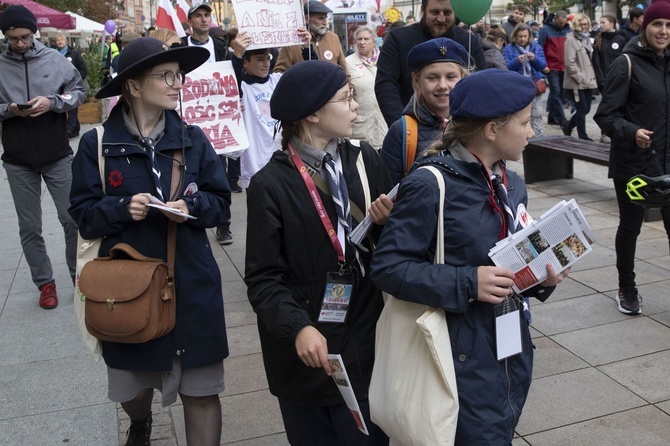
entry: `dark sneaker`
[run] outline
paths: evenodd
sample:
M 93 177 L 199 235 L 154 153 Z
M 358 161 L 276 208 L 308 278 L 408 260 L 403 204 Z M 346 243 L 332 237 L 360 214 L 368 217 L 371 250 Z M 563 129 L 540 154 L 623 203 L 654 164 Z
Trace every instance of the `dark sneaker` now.
M 239 193 L 243 192 L 243 188 L 236 183 L 232 183 L 230 186 L 231 190 L 231 192 L 235 193 Z
M 618 309 L 621 313 L 629 315 L 637 315 L 641 313 L 640 306 L 641 301 L 642 303 L 642 299 L 639 295 L 636 288 L 629 290 L 619 289 L 618 294 Z
M 565 120 L 561 125 L 562 130 L 563 134 L 567 136 L 571 136 L 571 129 L 569 129 L 569 121 Z
M 217 227 L 216 237 L 220 245 L 229 245 L 233 243 L 233 238 L 230 230 L 219 227 L 218 229 Z
M 58 300 L 56 290 L 55 283 L 51 282 L 53 283 L 48 283 L 40 287 L 40 295 L 39 304 L 41 308 L 47 309 L 51 309 L 56 308 L 58 304 Z
M 150 441 L 152 426 L 152 416 L 151 412 L 146 419 L 142 421 L 132 421 L 130 426 L 126 434 L 127 438 L 126 446 L 150 446 L 152 441 Z

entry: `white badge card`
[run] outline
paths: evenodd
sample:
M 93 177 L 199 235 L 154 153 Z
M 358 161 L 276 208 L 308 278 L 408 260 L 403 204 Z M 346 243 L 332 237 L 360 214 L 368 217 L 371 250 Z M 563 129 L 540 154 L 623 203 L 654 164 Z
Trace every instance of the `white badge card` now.
M 341 323 L 345 322 L 354 288 L 354 279 L 352 274 L 328 273 L 324 295 L 319 315 L 318 322 L 324 322 Z
M 499 361 L 520 353 L 523 351 L 521 333 L 521 314 L 518 300 L 506 298 L 506 300 L 501 304 L 494 306 L 495 323 L 496 333 L 497 359 Z

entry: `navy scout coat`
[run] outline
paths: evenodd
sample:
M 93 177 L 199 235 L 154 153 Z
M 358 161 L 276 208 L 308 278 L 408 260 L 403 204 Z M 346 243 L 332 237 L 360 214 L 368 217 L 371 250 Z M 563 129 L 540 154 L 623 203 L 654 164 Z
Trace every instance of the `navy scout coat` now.
M 186 170 L 180 195 L 187 202 L 190 214 L 198 218 L 178 224 L 175 261 L 175 274 L 177 309 L 176 325 L 171 333 L 158 339 L 140 344 L 103 343 L 103 356 L 108 366 L 119 369 L 163 371 L 171 370 L 173 356 L 180 356 L 185 369 L 214 363 L 228 356 L 220 273 L 212 252 L 205 229 L 216 226 L 227 220 L 230 215 L 230 189 L 219 159 L 200 128 L 186 125 L 184 137 Z M 105 161 L 105 193 L 102 189 L 97 158 L 97 135 L 95 130 L 88 131 L 82 138 L 73 163 L 73 179 L 70 197 L 71 206 L 69 210 L 84 239 L 104 237 L 99 256 L 107 255 L 111 247 L 120 242 L 128 243 L 145 256 L 167 260 L 167 219 L 158 209 L 151 209 L 143 221 L 133 221 L 127 210 L 132 195 L 154 191 L 150 156 L 132 137 L 124 126 L 121 105 L 117 105 L 104 125 L 103 154 Z M 172 173 L 173 151 L 182 149 L 181 120 L 175 111 L 165 111 L 165 132 L 155 146 L 161 174 L 161 186 L 165 196 L 169 195 Z M 185 190 L 190 185 L 197 185 L 197 191 L 184 197 Z

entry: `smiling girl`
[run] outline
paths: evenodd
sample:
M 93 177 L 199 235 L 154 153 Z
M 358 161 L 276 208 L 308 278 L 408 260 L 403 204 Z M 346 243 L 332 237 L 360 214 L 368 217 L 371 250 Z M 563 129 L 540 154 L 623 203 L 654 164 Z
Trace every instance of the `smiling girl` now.
M 413 97 L 404 109 L 402 118 L 392 124 L 384 140 L 380 154 L 387 166 L 394 184 L 399 182 L 406 173 L 407 140 L 418 141 L 415 154 L 416 159 L 436 140 L 441 136 L 446 121 L 449 117 L 449 93 L 458 81 L 468 74 L 466 67 L 468 55 L 464 47 L 458 43 L 448 38 L 436 38 L 415 46 L 408 54 L 408 66 L 412 71 Z M 413 121 L 417 124 L 418 134 L 406 134 Z

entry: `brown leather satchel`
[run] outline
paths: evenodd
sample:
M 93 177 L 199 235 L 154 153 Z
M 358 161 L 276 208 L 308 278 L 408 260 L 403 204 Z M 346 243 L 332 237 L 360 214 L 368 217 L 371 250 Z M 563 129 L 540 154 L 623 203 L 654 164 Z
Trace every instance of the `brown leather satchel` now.
M 146 257 L 126 243 L 119 243 L 112 247 L 108 257 L 99 257 L 85 264 L 80 273 L 79 282 L 80 291 L 85 297 L 85 322 L 87 330 L 95 337 L 104 341 L 122 343 L 142 343 L 164 336 L 174 328 L 176 317 L 176 295 L 174 281 L 174 262 L 176 246 L 176 222 L 171 220 L 168 223 L 167 240 L 168 244 L 167 263 L 160 259 Z M 175 195 L 179 182 L 181 159 L 181 152 L 175 151 L 175 161 L 172 175 L 171 196 Z

